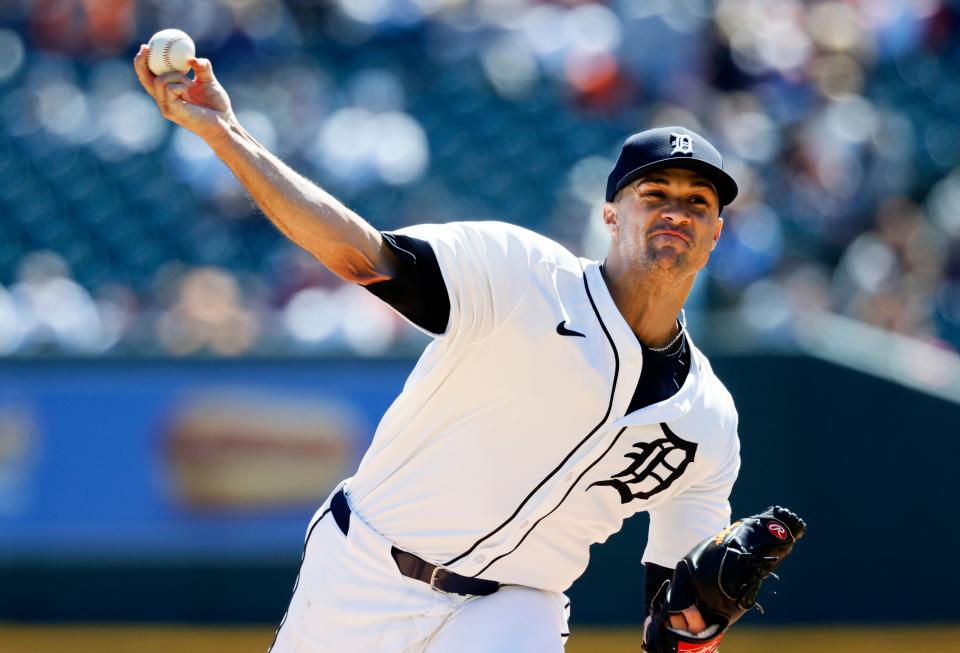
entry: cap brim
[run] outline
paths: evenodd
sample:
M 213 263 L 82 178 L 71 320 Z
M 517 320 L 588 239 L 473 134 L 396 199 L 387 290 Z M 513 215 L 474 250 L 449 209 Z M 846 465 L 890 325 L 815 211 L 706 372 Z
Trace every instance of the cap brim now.
M 673 157 L 649 163 L 635 169 L 623 176 L 617 185 L 615 193 L 644 174 L 655 170 L 671 168 L 677 168 L 689 170 L 700 173 L 715 186 L 718 195 L 718 199 L 721 207 L 726 206 L 733 202 L 738 193 L 738 186 L 732 177 L 721 169 L 707 162 L 697 159 L 677 157 Z

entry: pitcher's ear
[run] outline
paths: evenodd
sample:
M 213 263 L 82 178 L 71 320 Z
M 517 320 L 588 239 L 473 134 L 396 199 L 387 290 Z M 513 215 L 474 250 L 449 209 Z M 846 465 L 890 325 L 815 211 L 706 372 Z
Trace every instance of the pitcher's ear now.
M 603 204 L 603 221 L 610 229 L 615 228 L 618 224 L 617 205 L 608 201 Z
M 713 238 L 713 241 L 711 247 L 711 253 L 716 247 L 723 229 L 724 221 L 722 217 L 719 217 Z

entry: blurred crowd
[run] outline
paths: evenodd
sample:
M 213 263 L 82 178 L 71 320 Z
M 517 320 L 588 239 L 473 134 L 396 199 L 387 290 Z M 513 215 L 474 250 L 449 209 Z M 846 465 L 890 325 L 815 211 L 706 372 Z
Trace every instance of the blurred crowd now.
M 688 307 L 704 323 L 722 313 L 769 342 L 789 342 L 799 314 L 830 312 L 957 350 L 960 344 L 960 3 L 949 0 L 581 0 L 3 0 L 0 12 L 0 354 L 267 355 L 312 352 L 375 355 L 419 346 L 422 337 L 361 288 L 344 285 L 274 231 L 222 164 L 198 139 L 164 121 L 131 72 L 131 56 L 158 28 L 177 27 L 190 33 L 226 88 L 242 123 L 270 150 L 338 196 L 379 228 L 463 219 L 501 219 L 542 231 L 587 256 L 602 258 L 607 241 L 599 214 L 605 179 L 625 135 L 654 125 L 682 124 L 714 139 L 742 190 L 736 203 L 724 211 L 725 233 Z

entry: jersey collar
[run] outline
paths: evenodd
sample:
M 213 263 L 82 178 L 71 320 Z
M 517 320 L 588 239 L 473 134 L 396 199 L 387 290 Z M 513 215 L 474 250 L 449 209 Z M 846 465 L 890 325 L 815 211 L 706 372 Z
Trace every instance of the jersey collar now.
M 691 352 L 691 368 L 680 390 L 671 397 L 619 418 L 614 423 L 615 427 L 654 423 L 676 419 L 690 412 L 694 405 L 694 401 L 703 389 L 702 379 L 703 367 L 701 360 L 702 354 L 695 345 L 688 331 L 686 335 Z M 584 261 L 584 270 L 587 283 L 601 318 L 608 329 L 617 351 L 621 367 L 630 356 L 642 361 L 643 353 L 638 339 L 617 307 L 602 276 L 599 261 Z M 631 397 L 634 389 L 628 388 Z

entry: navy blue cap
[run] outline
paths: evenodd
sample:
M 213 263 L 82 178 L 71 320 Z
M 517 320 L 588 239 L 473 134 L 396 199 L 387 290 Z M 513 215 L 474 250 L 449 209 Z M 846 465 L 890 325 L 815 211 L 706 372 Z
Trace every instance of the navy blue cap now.
M 718 150 L 703 137 L 685 128 L 675 126 L 647 130 L 633 135 L 626 140 L 616 163 L 608 178 L 606 193 L 606 200 L 611 202 L 619 190 L 647 172 L 667 168 L 682 168 L 698 172 L 715 185 L 721 207 L 730 204 L 738 194 L 737 184 L 730 175 L 723 170 L 722 158 Z

